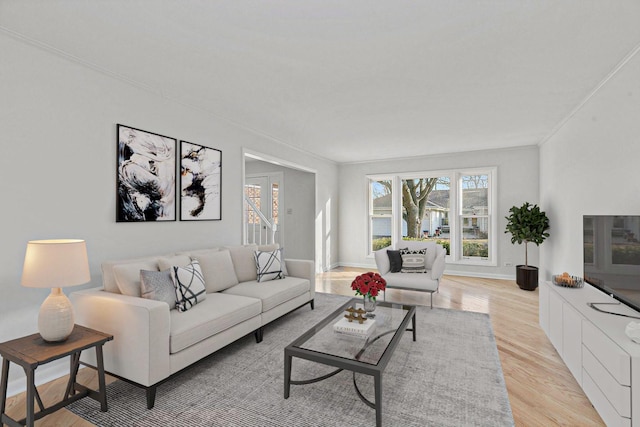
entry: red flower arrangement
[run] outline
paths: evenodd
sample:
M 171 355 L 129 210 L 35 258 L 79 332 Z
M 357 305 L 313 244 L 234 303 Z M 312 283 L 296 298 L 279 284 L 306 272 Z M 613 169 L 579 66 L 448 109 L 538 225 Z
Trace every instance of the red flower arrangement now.
M 386 281 L 377 273 L 371 272 L 367 272 L 356 277 L 352 282 L 351 287 L 356 293 L 356 295 L 369 296 L 374 300 L 378 295 L 380 291 L 384 291 L 386 287 Z

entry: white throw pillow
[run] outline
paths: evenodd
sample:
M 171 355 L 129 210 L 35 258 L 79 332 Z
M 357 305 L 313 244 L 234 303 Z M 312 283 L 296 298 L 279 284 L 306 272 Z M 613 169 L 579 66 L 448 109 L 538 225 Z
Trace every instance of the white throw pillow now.
M 282 271 L 282 266 L 281 251 L 277 249 L 272 251 L 255 251 L 255 259 L 257 274 L 257 281 L 262 282 L 284 278 L 285 277 Z
M 206 289 L 204 280 L 200 266 L 197 260 L 193 260 L 190 265 L 183 267 L 173 266 L 171 272 L 176 294 L 176 307 L 179 311 L 183 312 L 188 310 L 206 298 Z
M 402 264 L 401 273 L 426 273 L 425 260 L 427 249 L 417 250 L 412 250 L 404 249 L 399 251 L 402 258 Z

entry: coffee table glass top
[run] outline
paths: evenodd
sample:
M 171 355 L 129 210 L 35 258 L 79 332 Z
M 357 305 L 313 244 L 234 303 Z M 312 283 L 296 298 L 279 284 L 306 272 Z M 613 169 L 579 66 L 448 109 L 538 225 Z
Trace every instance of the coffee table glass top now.
M 366 320 L 369 322 L 375 322 L 375 328 L 369 337 L 365 339 L 335 332 L 333 327 L 335 323 L 345 317 L 347 307 L 363 308 L 362 298 L 353 298 L 291 344 L 291 346 L 373 365 L 377 365 L 392 341 L 393 337 L 398 333 L 402 334 L 404 330 L 398 331 L 400 327 L 413 310 L 413 306 L 378 301 L 375 311 L 375 318 Z

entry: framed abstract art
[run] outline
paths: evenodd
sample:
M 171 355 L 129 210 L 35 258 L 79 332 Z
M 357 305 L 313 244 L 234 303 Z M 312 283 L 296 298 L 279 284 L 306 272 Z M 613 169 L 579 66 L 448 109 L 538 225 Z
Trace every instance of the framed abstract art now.
M 176 200 L 175 196 L 176 182 L 175 176 L 176 166 L 176 150 L 177 140 L 169 137 L 118 124 L 117 129 L 117 189 L 116 222 L 133 222 L 176 221 Z
M 221 150 L 211 148 L 185 141 L 180 141 L 180 195 L 181 199 L 180 212 L 180 220 L 184 221 L 205 220 L 221 220 L 221 179 L 222 155 Z

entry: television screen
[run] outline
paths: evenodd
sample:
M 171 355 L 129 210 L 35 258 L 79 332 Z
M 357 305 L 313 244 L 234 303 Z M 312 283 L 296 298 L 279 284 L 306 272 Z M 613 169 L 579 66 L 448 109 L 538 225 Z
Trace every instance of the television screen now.
M 640 311 L 640 216 L 621 216 L 593 215 L 595 216 L 583 216 L 584 281 L 588 283 L 635 309 Z

